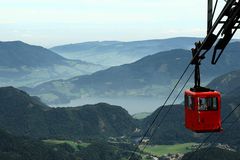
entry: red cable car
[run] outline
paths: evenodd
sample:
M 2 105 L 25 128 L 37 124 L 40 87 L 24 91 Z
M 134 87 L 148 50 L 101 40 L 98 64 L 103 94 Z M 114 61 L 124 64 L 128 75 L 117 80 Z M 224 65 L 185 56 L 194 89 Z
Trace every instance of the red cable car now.
M 198 132 L 218 132 L 222 130 L 221 123 L 221 97 L 219 92 L 205 89 L 204 91 L 197 91 L 192 88 L 190 90 L 186 90 L 185 93 L 185 127 L 193 131 Z
M 189 90 L 185 90 L 185 127 L 193 131 L 198 132 L 218 132 L 222 131 L 221 118 L 221 96 L 220 92 L 215 91 L 208 88 L 202 87 L 200 85 L 200 68 L 201 60 L 205 58 L 204 57 L 199 55 L 199 50 L 201 50 L 202 42 L 197 42 L 199 43 L 195 43 L 195 49 L 192 49 L 192 53 L 193 57 L 191 64 L 195 65 L 195 86 Z
M 221 121 L 221 97 L 220 92 L 215 91 L 208 88 L 202 87 L 200 85 L 200 68 L 201 60 L 204 59 L 204 56 L 199 54 L 203 45 L 201 42 L 197 42 L 199 43 L 195 43 L 195 47 L 192 51 L 193 58 L 191 62 L 191 64 L 195 65 L 195 86 L 189 90 L 185 90 L 185 127 L 193 131 L 198 132 L 219 132 L 222 130 Z
M 218 132 L 222 130 L 221 113 L 221 96 L 219 92 L 206 88 L 200 86 L 200 67 L 201 61 L 205 58 L 205 54 L 215 45 L 212 56 L 212 63 L 213 65 L 217 63 L 225 48 L 232 38 L 240 26 L 239 21 L 239 16 L 240 2 L 236 0 L 231 1 L 227 1 L 226 4 L 213 24 L 213 19 L 215 11 L 213 11 L 213 0 L 208 0 L 208 13 L 207 35 L 203 41 L 195 43 L 195 48 L 192 49 L 192 57 L 191 64 L 195 66 L 195 86 L 189 90 L 185 90 L 185 127 L 193 131 L 198 132 Z

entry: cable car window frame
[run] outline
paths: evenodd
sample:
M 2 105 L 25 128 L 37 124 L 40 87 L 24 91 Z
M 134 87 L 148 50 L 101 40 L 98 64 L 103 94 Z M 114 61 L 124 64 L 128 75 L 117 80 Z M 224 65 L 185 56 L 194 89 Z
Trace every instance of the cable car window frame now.
M 217 111 L 218 109 L 218 97 L 198 97 L 198 104 L 197 102 L 198 106 L 198 111 Z M 200 100 L 202 101 L 202 105 L 200 105 Z
M 190 110 L 194 110 L 194 97 L 193 97 L 189 95 L 185 95 L 185 107 L 186 107 Z

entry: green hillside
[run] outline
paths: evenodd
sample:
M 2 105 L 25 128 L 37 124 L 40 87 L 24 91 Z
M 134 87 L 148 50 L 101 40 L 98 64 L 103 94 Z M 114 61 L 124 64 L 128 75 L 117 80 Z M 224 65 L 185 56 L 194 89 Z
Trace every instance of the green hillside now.
M 56 108 L 51 108 L 45 105 L 35 98 L 30 96 L 26 93 L 20 90 L 18 90 L 12 87 L 5 87 L 0 89 L 0 127 L 16 135 L 21 135 L 45 139 L 71 139 L 94 138 L 102 138 L 112 136 L 119 136 L 130 135 L 134 131 L 137 126 L 137 121 L 130 116 L 127 111 L 122 108 L 118 106 L 113 106 L 105 103 L 101 103 L 94 105 L 87 105 L 78 107 Z
M 1 130 L 0 133 L 0 159 L 3 160 L 54 160 L 75 160 L 74 156 L 72 156 L 70 152 L 66 151 L 66 149 L 60 146 L 51 147 L 51 146 L 45 144 L 40 141 L 27 138 L 13 136 Z

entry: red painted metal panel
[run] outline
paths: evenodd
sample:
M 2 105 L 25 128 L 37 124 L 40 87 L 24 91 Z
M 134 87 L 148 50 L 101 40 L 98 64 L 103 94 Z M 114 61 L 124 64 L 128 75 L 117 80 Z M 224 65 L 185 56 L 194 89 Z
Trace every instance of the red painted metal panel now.
M 199 92 L 194 92 L 186 89 L 185 94 L 185 127 L 193 131 L 198 132 L 218 132 L 222 130 L 221 121 L 221 96 L 220 92 L 215 91 Z M 191 101 L 193 102 L 188 102 Z

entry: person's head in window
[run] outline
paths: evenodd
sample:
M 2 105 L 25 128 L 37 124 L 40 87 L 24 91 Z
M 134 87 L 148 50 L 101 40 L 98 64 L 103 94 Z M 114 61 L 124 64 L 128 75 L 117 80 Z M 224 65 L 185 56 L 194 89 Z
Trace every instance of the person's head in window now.
M 207 110 L 207 106 L 206 101 L 204 98 L 199 98 L 199 110 Z

